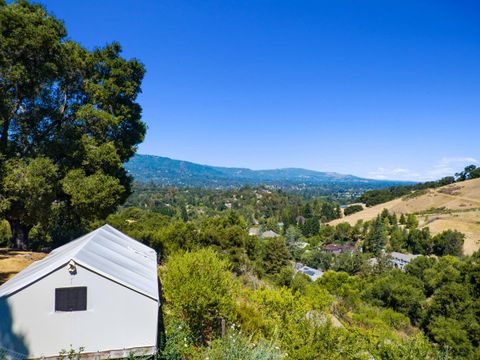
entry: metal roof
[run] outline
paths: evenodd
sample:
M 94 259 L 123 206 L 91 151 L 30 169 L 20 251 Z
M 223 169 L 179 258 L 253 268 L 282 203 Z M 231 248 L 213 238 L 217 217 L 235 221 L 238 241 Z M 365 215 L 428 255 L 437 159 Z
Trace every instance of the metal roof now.
M 397 252 L 391 252 L 389 255 L 393 258 L 402 260 L 406 262 L 409 262 L 418 257 L 422 255 L 406 254 L 405 254 Z
M 53 250 L 47 257 L 30 265 L 0 287 L 0 297 L 11 295 L 44 277 L 73 260 L 77 264 L 96 273 L 155 300 L 159 301 L 157 270 L 157 254 L 153 249 L 131 238 L 109 225 L 104 225 L 96 230 Z
M 298 269 L 298 271 L 310 277 L 313 282 L 323 275 L 323 271 L 309 267 L 305 265 Z

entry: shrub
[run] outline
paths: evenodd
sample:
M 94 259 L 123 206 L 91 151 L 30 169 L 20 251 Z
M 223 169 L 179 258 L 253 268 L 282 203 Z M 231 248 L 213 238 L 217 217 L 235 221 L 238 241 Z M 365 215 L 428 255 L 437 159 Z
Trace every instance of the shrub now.
M 244 336 L 238 331 L 232 328 L 223 339 L 216 340 L 211 343 L 205 358 L 212 360 L 235 360 L 239 359 L 244 360 L 272 360 L 285 358 L 279 349 L 272 342 L 268 342 L 262 339 L 255 343 L 254 343 L 248 338 Z
M 177 254 L 170 257 L 166 264 L 166 270 L 163 275 L 164 295 L 168 307 L 182 319 L 188 323 L 195 335 L 199 336 L 205 341 L 218 327 L 219 318 L 228 319 L 234 319 L 234 313 L 237 283 L 229 269 L 229 265 L 226 261 L 219 258 L 213 250 L 206 248 L 195 252 Z
M 360 205 L 353 205 L 346 207 L 344 210 L 344 215 L 347 216 L 352 214 L 363 210 L 363 207 Z

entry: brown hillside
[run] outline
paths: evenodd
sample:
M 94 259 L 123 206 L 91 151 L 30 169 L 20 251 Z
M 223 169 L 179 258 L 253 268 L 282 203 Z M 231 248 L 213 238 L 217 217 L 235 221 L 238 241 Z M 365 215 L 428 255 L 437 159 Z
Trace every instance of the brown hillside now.
M 459 183 L 449 185 L 436 189 L 431 189 L 414 193 L 410 195 L 368 208 L 364 210 L 346 217 L 329 222 L 332 226 L 342 222 L 347 222 L 353 225 L 359 220 L 367 221 L 376 217 L 384 208 L 398 215 L 409 213 L 413 213 L 417 214 L 420 221 L 420 226 L 428 226 L 434 235 L 435 234 L 447 229 L 454 229 L 463 232 L 466 236 L 464 252 L 469 255 L 480 248 L 480 178 Z
M 39 260 L 45 257 L 47 254 L 43 253 L 39 253 L 20 251 L 16 251 L 4 250 L 0 249 L 0 285 L 7 281 L 17 273 L 22 270 L 35 261 Z

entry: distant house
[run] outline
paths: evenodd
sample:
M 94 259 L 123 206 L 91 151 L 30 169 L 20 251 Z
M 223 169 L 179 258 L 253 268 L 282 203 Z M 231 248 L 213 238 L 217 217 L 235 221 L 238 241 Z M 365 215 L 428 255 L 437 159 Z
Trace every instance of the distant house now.
M 253 227 L 249 229 L 249 235 L 252 236 L 259 236 L 260 232 L 260 229 L 257 227 Z
M 154 250 L 108 225 L 98 229 L 51 252 L 47 257 L 30 265 L 0 287 L 0 348 L 24 358 L 57 358 L 62 350 L 83 348 L 82 355 L 89 359 L 126 358 L 131 353 L 139 356 L 154 355 L 157 351 L 158 323 L 160 302 L 157 269 L 157 255 Z
M 271 230 L 269 230 L 264 232 L 259 236 L 262 238 L 272 238 L 277 237 L 280 235 L 275 232 Z
M 414 259 L 422 255 L 406 254 L 405 254 L 397 252 L 392 252 L 387 255 L 391 264 L 395 267 L 400 268 L 398 269 L 404 270 L 404 267 L 408 264 Z
M 323 271 L 309 267 L 300 263 L 294 263 L 294 271 L 302 273 L 306 275 L 313 281 L 315 281 L 323 275 Z
M 399 270 L 404 270 L 405 266 L 411 262 L 413 260 L 422 255 L 406 254 L 405 254 L 397 252 L 392 252 L 387 254 L 386 255 L 386 259 L 388 263 L 392 266 L 401 269 Z M 379 262 L 378 258 L 373 258 L 367 259 L 367 264 L 371 266 L 376 266 Z
M 322 247 L 322 250 L 329 253 L 336 254 L 340 254 L 346 252 L 354 252 L 355 250 L 355 245 L 351 243 L 346 243 L 348 244 L 327 244 Z
M 298 248 L 303 250 L 304 249 L 309 245 L 309 243 L 300 241 L 298 241 L 293 244 Z

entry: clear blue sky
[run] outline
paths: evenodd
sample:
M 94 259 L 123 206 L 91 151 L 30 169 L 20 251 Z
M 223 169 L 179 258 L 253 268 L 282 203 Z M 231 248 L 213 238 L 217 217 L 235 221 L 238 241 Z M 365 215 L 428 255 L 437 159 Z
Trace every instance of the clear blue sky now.
M 85 0 L 79 1 L 45 0 L 46 7 L 58 17 L 64 19 L 71 38 L 90 48 L 116 40 L 123 45 L 125 56 L 139 58 L 147 68 L 140 100 L 143 107 L 143 118 L 149 129 L 145 141 L 139 148 L 140 153 L 160 155 L 212 165 L 260 168 L 296 167 L 345 173 L 375 178 L 420 180 L 437 178 L 459 170 L 466 164 L 480 162 L 480 3 L 476 1 L 443 0 L 421 1 L 263 0 L 251 1 L 229 0 L 176 0 L 156 1 Z

